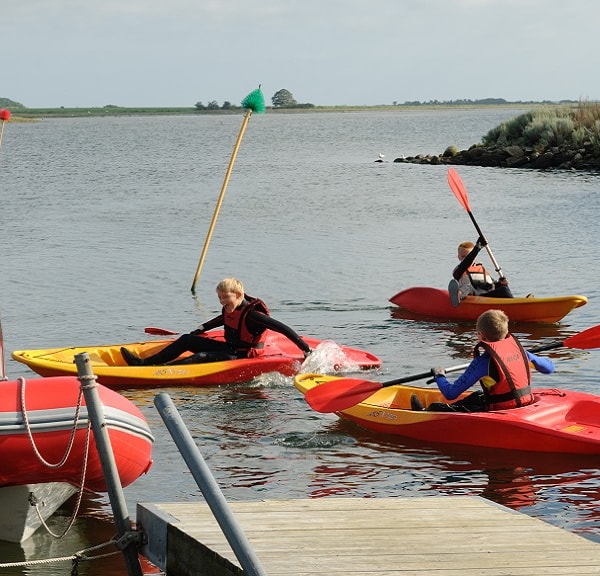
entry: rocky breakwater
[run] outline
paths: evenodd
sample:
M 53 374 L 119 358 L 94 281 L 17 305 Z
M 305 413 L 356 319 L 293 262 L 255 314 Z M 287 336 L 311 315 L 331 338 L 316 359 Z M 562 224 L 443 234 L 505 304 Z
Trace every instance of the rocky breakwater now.
M 509 168 L 557 169 L 595 171 L 600 171 L 600 157 L 591 146 L 575 149 L 566 147 L 556 146 L 546 150 L 540 151 L 515 145 L 501 147 L 476 144 L 466 150 L 458 151 L 447 150 L 443 153 L 438 155 L 420 155 L 396 158 L 393 162 L 439 165 L 439 164 L 460 165 L 485 166 Z
M 481 142 L 461 151 L 454 146 L 450 146 L 440 155 L 419 155 L 395 158 L 394 162 L 402 163 L 464 165 L 511 168 L 552 169 L 592 171 L 600 171 L 600 104 L 581 104 L 577 107 L 560 107 L 536 110 L 521 115 L 496 127 L 483 137 Z

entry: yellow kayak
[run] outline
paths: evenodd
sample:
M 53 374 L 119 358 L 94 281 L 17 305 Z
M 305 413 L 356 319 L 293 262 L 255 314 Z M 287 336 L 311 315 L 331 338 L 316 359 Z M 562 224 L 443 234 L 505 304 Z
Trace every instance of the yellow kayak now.
M 147 357 L 157 352 L 174 339 L 148 341 L 131 343 L 13 351 L 12 358 L 23 363 L 42 376 L 77 375 L 77 370 L 73 357 L 85 351 L 89 354 L 93 371 L 99 383 L 110 388 L 168 387 L 178 385 L 215 385 L 249 381 L 263 373 L 278 372 L 289 377 L 295 375 L 304 360 L 303 353 L 283 335 L 269 331 L 262 356 L 214 362 L 194 363 L 171 363 L 166 365 L 130 366 L 125 363 L 120 352 L 123 346 L 139 357 Z M 381 366 L 381 359 L 368 352 L 344 346 L 339 346 L 348 363 L 361 369 L 370 369 Z M 314 350 L 323 342 L 315 338 L 303 337 L 304 341 Z M 215 330 L 205 336 L 223 340 L 223 330 Z

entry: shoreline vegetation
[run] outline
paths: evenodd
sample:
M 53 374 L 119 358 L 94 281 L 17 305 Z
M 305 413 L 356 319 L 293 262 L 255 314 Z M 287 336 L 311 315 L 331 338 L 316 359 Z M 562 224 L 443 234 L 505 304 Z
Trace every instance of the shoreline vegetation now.
M 40 120 L 51 118 L 98 117 L 130 116 L 139 115 L 227 115 L 244 113 L 244 109 L 240 107 L 232 107 L 227 109 L 205 110 L 198 110 L 192 107 L 115 107 L 111 108 L 101 107 L 65 108 L 24 108 L 24 109 L 5 107 L 10 109 L 12 115 L 11 119 Z M 493 104 L 471 104 L 454 105 L 444 104 L 418 105 L 381 105 L 363 106 L 357 105 L 317 106 L 310 108 L 278 107 L 266 107 L 266 114 L 297 114 L 335 112 L 376 112 L 380 111 L 399 112 L 408 112 L 416 110 L 455 109 L 460 110 L 490 108 L 534 108 L 543 104 Z
M 199 102 L 195 106 L 183 107 L 124 107 L 113 105 L 96 107 L 28 108 L 22 104 L 5 98 L 0 98 L 0 108 L 8 108 L 15 117 L 26 119 L 41 119 L 45 118 L 114 116 L 127 115 L 191 115 L 238 114 L 244 112 L 244 108 L 226 102 L 220 107 L 217 102 L 211 102 L 206 106 Z M 432 101 L 424 102 L 414 101 L 410 102 L 375 105 L 348 105 L 320 106 L 298 103 L 292 99 L 293 105 L 266 106 L 267 113 L 300 113 L 323 112 L 401 111 L 441 109 L 499 108 L 535 108 L 541 106 L 575 105 L 578 101 L 563 101 L 559 102 L 509 101 L 499 98 L 489 98 L 477 100 Z
M 513 168 L 573 170 L 599 172 L 600 168 L 600 103 L 579 102 L 576 106 L 540 106 L 502 123 L 483 136 L 482 141 L 461 152 L 453 145 L 448 146 L 443 153 L 436 155 L 423 155 L 396 158 L 394 162 L 412 163 L 438 165 L 442 164 Z
M 458 110 L 491 108 L 528 109 L 528 111 L 500 124 L 482 137 L 481 141 L 460 152 L 452 143 L 440 154 L 422 154 L 395 158 L 394 163 L 441 164 L 466 165 L 493 167 L 600 171 L 600 102 L 569 101 L 553 102 L 511 102 L 501 99 L 467 100 L 444 102 L 432 101 L 424 103 L 412 102 L 401 104 L 365 106 L 321 106 L 307 105 L 267 107 L 267 114 L 297 114 L 331 112 L 372 112 L 409 113 L 416 110 Z M 4 98 L 0 98 L 0 108 L 8 108 L 12 114 L 11 122 L 42 121 L 49 118 L 104 117 L 146 115 L 206 115 L 239 114 L 245 109 L 228 103 L 223 107 L 157 107 L 122 107 L 116 106 L 69 108 L 29 108 Z

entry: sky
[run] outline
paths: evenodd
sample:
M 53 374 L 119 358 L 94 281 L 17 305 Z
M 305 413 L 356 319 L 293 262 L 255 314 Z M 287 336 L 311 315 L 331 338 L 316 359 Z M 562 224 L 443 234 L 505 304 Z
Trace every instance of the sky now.
M 0 98 L 8 98 L 31 108 L 120 106 L 129 107 L 192 107 L 198 102 L 239 103 L 260 84 L 268 106 L 277 90 L 288 89 L 298 102 L 318 105 L 375 105 L 418 101 L 501 98 L 511 101 L 600 100 L 600 2 L 596 0 L 355 0 L 109 0 L 2 0 L 0 11 L 0 48 L 2 56 L 0 75 Z

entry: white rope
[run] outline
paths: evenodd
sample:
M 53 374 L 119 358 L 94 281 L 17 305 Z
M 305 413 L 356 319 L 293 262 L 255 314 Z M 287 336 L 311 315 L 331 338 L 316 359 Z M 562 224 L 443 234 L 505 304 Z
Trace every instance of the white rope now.
M 75 414 L 73 427 L 72 427 L 68 444 L 65 454 L 58 463 L 54 464 L 47 461 L 41 454 L 36 445 L 28 418 L 25 400 L 26 381 L 23 377 L 17 378 L 21 388 L 21 408 L 24 422 L 32 448 L 40 461 L 49 468 L 58 469 L 64 465 L 73 448 L 82 402 L 83 394 L 83 387 L 80 388 Z M 91 431 L 91 423 L 88 417 L 83 460 L 82 463 L 81 480 L 78 486 L 77 501 L 70 519 L 64 530 L 60 533 L 53 532 L 44 519 L 41 514 L 36 500 L 30 500 L 31 505 L 35 507 L 36 512 L 41 524 L 52 537 L 56 539 L 61 539 L 69 532 L 75 521 L 80 508 L 83 496 L 83 491 L 87 469 Z
M 91 432 L 91 424 L 88 420 L 85 448 L 82 469 L 81 481 L 78 487 L 77 498 L 70 520 L 64 530 L 60 533 L 53 532 L 42 516 L 36 502 L 35 505 L 36 512 L 41 522 L 41 524 L 52 537 L 56 539 L 61 539 L 68 533 L 74 524 L 79 511 L 83 496 L 86 472 L 87 468 L 89 447 L 89 443 Z
M 56 469 L 62 467 L 68 458 L 70 454 L 74 441 L 81 405 L 83 391 L 80 389 L 75 415 L 74 422 L 65 454 L 59 462 L 53 464 L 47 461 L 41 454 L 37 448 L 29 422 L 25 401 L 26 380 L 19 376 L 18 381 L 21 387 L 21 408 L 23 419 L 29 439 L 35 454 L 42 463 L 47 467 Z
M 70 562 L 90 561 L 116 555 L 122 553 L 118 550 L 95 556 L 89 556 L 87 553 L 104 547 L 110 545 L 116 545 L 116 541 L 114 537 L 112 540 L 77 552 L 70 556 L 59 557 L 49 559 L 31 560 L 22 562 L 8 563 L 0 563 L 0 568 L 22 567 L 47 564 L 72 561 Z

